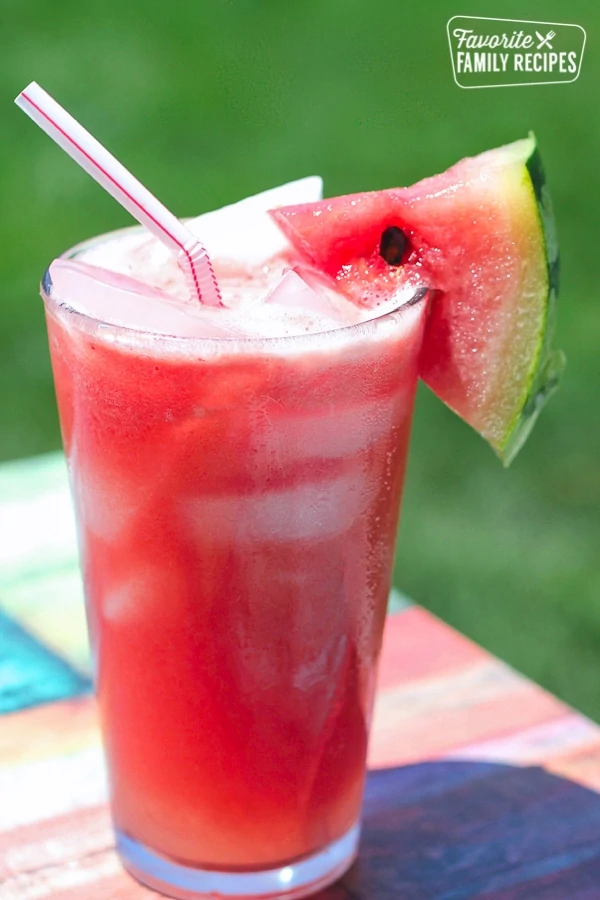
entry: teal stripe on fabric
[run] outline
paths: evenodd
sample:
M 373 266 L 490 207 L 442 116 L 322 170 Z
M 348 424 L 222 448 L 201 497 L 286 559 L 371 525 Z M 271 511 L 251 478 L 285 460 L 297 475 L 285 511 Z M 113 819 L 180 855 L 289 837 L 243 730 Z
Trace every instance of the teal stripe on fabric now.
M 67 698 L 90 692 L 92 688 L 91 681 L 45 647 L 13 620 L 0 611 L 0 714 L 11 712 L 43 703 Z

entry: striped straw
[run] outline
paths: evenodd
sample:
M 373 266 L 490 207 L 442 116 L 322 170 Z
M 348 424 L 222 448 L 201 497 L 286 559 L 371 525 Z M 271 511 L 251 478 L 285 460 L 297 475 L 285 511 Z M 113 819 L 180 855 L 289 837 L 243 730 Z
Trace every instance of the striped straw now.
M 191 296 L 206 305 L 222 306 L 220 292 L 208 254 L 199 240 L 110 153 L 45 91 L 33 81 L 14 100 L 40 127 L 147 229 L 173 252 L 186 277 Z

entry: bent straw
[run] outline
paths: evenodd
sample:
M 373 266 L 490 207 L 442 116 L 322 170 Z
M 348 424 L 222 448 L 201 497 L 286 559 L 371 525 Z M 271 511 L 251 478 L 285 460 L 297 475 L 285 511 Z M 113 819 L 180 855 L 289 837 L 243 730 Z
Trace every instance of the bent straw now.
M 177 261 L 185 274 L 190 293 L 202 303 L 215 306 L 222 305 L 220 292 L 208 254 L 200 241 L 105 148 L 45 91 L 33 81 L 14 100 L 42 129 L 146 228 L 175 254 Z

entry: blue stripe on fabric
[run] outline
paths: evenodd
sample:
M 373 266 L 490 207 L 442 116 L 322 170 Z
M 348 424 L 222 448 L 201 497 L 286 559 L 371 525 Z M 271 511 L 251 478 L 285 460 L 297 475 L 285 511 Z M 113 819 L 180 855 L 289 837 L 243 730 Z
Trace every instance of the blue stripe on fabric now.
M 39 642 L 19 624 L 0 611 L 0 714 L 12 712 L 39 704 L 71 697 L 89 692 L 92 688 L 91 681 Z

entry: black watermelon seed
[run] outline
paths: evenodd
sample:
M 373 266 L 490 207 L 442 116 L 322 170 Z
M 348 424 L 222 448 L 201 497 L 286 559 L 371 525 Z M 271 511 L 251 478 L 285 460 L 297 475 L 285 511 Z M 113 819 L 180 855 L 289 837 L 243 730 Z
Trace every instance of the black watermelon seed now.
M 400 266 L 406 250 L 408 246 L 408 239 L 402 230 L 396 226 L 390 226 L 383 231 L 381 236 L 379 252 L 381 257 L 391 266 Z

